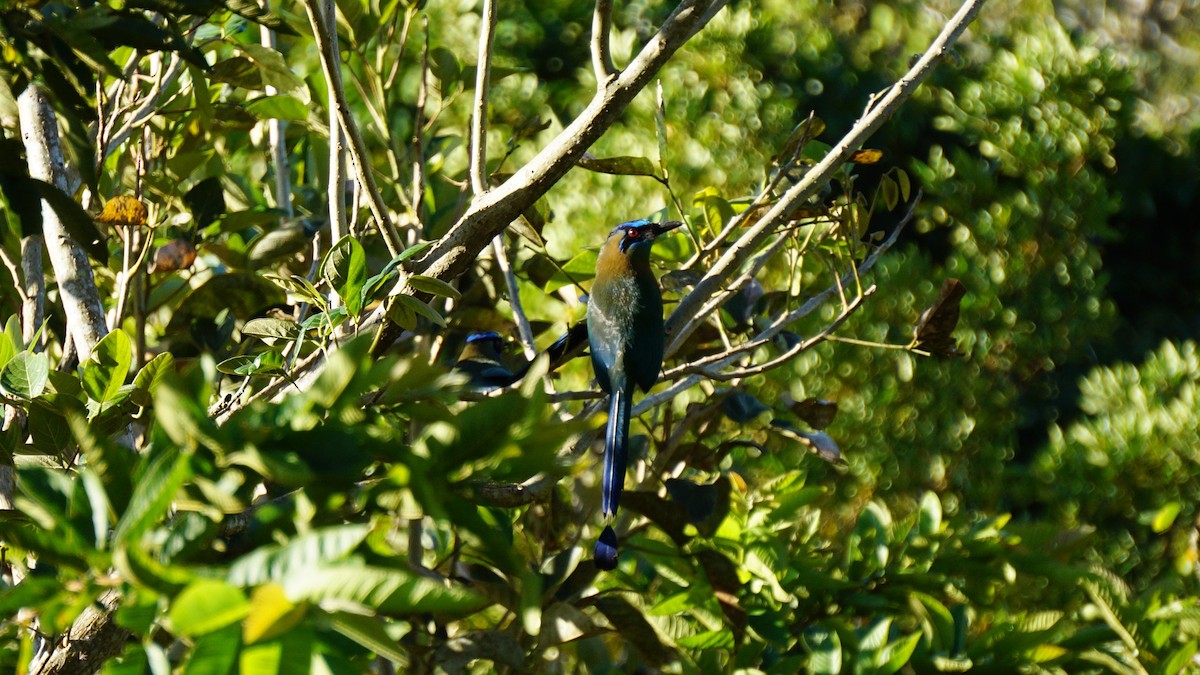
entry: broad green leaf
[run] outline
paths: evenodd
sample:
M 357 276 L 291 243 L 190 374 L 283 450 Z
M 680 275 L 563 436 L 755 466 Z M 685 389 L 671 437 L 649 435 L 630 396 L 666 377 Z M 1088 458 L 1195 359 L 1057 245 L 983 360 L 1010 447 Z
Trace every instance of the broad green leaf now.
M 890 675 L 900 671 L 908 662 L 920 641 L 921 633 L 913 633 L 905 637 L 900 638 L 890 643 L 879 652 L 879 657 L 878 667 L 875 672 L 885 675 Z
M 42 199 L 49 204 L 61 221 L 64 227 L 73 240 L 102 265 L 108 263 L 108 249 L 104 238 L 97 229 L 91 217 L 80 204 L 56 186 L 41 180 L 26 178 Z
M 130 546 L 119 542 L 114 548 L 112 558 L 113 566 L 120 572 L 121 576 L 139 587 L 149 589 L 168 596 L 179 592 L 197 578 L 188 569 L 163 563 L 152 556 L 141 544 Z
M 261 338 L 278 338 L 286 340 L 293 340 L 299 333 L 299 327 L 295 322 L 276 318 L 255 318 L 247 322 L 242 328 L 242 334 Z
M 641 612 L 628 601 L 618 596 L 607 596 L 596 599 L 595 606 L 617 630 L 619 634 L 641 654 L 650 665 L 660 667 L 677 660 L 678 656 L 673 648 L 665 644 L 658 632 L 645 618 Z
M 201 579 L 192 583 L 175 598 L 168 613 L 168 617 L 175 632 L 186 637 L 195 637 L 207 634 L 239 621 L 251 612 L 251 605 L 241 590 L 221 580 L 215 579 Z
M 591 280 L 594 276 L 598 255 L 598 251 L 594 249 L 585 249 L 569 261 L 546 283 L 544 290 L 547 294 L 552 293 L 562 287 Z
M 261 547 L 235 561 L 231 566 L 227 577 L 230 583 L 240 586 L 252 586 L 268 582 L 283 583 L 290 577 L 301 576 L 310 571 L 343 559 L 361 543 L 369 531 L 369 527 L 365 525 L 344 525 L 324 529 L 296 537 L 286 544 Z
M 813 675 L 839 675 L 842 670 L 842 654 L 841 641 L 836 631 L 832 631 L 822 625 L 818 625 L 806 630 L 804 637 L 804 642 L 811 655 L 807 667 L 807 672 Z
M 49 364 L 48 355 L 44 352 L 35 353 L 27 351 L 22 351 L 8 361 L 0 372 L 0 391 L 10 396 L 25 399 L 31 399 L 39 396 L 44 392 L 49 376 Z
M 319 644 L 316 636 L 308 623 L 303 623 L 275 639 L 242 647 L 239 665 L 239 675 L 277 675 L 283 673 L 295 673 L 322 672 L 314 667 L 314 652 Z M 356 673 L 352 670 L 339 672 Z
M 403 262 L 427 250 L 434 243 L 431 241 L 423 241 L 407 248 L 398 255 L 389 265 L 390 268 L 395 264 Z
M 89 359 L 81 365 L 81 381 L 84 389 L 92 400 L 101 403 L 107 402 L 126 381 L 133 358 L 133 345 L 128 335 L 121 328 L 110 332 L 95 346 Z
M 239 654 L 240 628 L 236 625 L 231 625 L 222 629 L 203 635 L 197 639 L 184 664 L 182 671 L 183 675 L 225 675 L 231 672 Z
M 416 315 L 424 317 L 439 327 L 446 327 L 446 320 L 435 310 L 429 305 L 411 296 L 401 294 L 393 296 L 394 304 L 402 306 L 406 308 Z
M 66 422 L 66 416 L 70 414 L 87 415 L 86 409 L 75 397 L 48 394 L 33 401 L 28 410 L 28 429 L 34 446 L 46 454 L 61 456 L 74 446 L 74 439 L 69 426 Z
M 282 587 L 275 583 L 266 583 L 254 588 L 250 602 L 251 608 L 243 623 L 243 640 L 247 645 L 276 638 L 297 625 L 304 617 L 307 611 L 307 605 L 292 603 L 286 596 Z
M 246 109 L 255 117 L 262 120 L 275 119 L 298 122 L 305 122 L 308 118 L 310 110 L 306 104 L 291 96 L 281 94 L 260 97 L 252 100 L 245 104 Z
M 384 615 L 401 615 L 430 612 L 438 614 L 459 615 L 473 612 L 488 603 L 484 598 L 461 586 L 446 586 L 404 570 L 343 563 L 308 571 L 302 575 L 290 575 L 282 581 L 289 598 L 313 602 L 332 601 L 358 604 Z
M 174 370 L 174 356 L 168 352 L 164 352 L 156 356 L 141 369 L 134 378 L 133 385 L 136 391 L 133 395 L 135 403 L 144 407 L 152 405 L 154 396 L 157 392 L 158 386 L 165 376 Z
M 227 209 L 223 187 L 219 178 L 214 176 L 203 179 L 193 186 L 183 196 L 184 204 L 192 214 L 193 220 L 196 228 L 205 228 L 226 213 Z
M 339 295 L 345 305 L 350 315 L 357 315 L 361 309 L 361 291 L 366 281 L 366 268 L 365 255 L 361 245 L 352 235 L 346 235 L 328 251 L 321 264 L 321 275 Z
M 15 340 L 13 336 L 14 332 L 10 331 L 7 325 L 5 331 L 0 332 L 0 368 L 3 368 L 17 353 L 23 349 L 23 345 L 20 346 L 20 338 L 18 332 Z M 14 314 L 9 321 L 9 325 L 18 318 Z M 19 325 L 17 329 L 19 332 Z
M 422 275 L 411 275 L 406 280 L 409 286 L 419 291 L 456 300 L 461 299 L 461 293 L 451 285 L 439 279 Z
M 735 647 L 734 634 L 728 630 L 712 630 L 678 638 L 676 642 L 680 647 L 699 650 L 712 649 L 731 649 Z
M 329 616 L 330 626 L 337 632 L 363 647 L 380 656 L 400 664 L 406 664 L 409 660 L 408 656 L 387 632 L 380 618 L 347 612 L 331 612 Z
M 145 471 L 138 478 L 129 505 L 117 525 L 114 540 L 119 543 L 140 546 L 139 537 L 156 523 L 165 517 L 172 501 L 184 483 L 191 475 L 190 457 L 175 447 L 159 446 Z
M 299 78 L 288 64 L 281 53 L 271 48 L 252 43 L 238 43 L 238 48 L 243 51 L 257 69 L 263 86 L 274 86 L 280 93 L 294 97 L 302 103 L 307 105 L 310 101 L 308 89 L 303 80 Z
M 436 47 L 430 51 L 431 73 L 439 80 L 442 93 L 448 93 L 458 81 L 461 75 L 461 69 L 458 60 L 452 51 L 443 47 Z

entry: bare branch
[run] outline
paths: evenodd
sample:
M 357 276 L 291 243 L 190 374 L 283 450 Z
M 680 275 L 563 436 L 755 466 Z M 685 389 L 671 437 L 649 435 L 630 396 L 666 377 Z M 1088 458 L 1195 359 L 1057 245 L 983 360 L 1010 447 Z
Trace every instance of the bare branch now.
M 523 309 L 519 294 L 516 278 L 510 263 L 504 245 L 502 234 L 493 239 L 492 246 L 497 264 L 505 280 L 510 305 L 522 344 L 523 350 L 526 358 L 531 360 L 537 356 L 537 351 L 534 341 L 534 336 L 531 325 Z
M 474 101 L 470 139 L 471 145 L 471 160 L 470 173 L 472 188 L 477 198 L 488 191 L 486 160 L 487 120 L 487 103 L 490 85 L 491 61 L 496 21 L 496 0 L 483 0 L 481 31 L 479 38 Z
M 447 234 L 440 239 L 416 265 L 422 273 L 441 278 L 452 278 L 464 271 L 488 242 L 538 199 L 573 166 L 578 159 L 604 132 L 677 50 L 703 27 L 708 18 L 726 4 L 727 0 L 683 0 L 624 71 L 609 80 L 580 115 L 553 140 L 531 161 L 502 184 L 475 198 L 466 212 Z
M 709 357 L 669 370 L 664 374 L 663 380 L 687 375 L 662 391 L 649 394 L 634 406 L 632 414 L 636 416 L 672 399 L 676 396 L 706 379 L 728 379 L 720 376 L 720 370 L 731 365 L 746 352 L 765 345 L 787 326 L 814 311 L 843 287 L 855 275 L 861 276 L 867 273 L 894 244 L 911 218 L 920 199 L 919 193 L 906 214 L 889 235 L 853 272 L 838 280 L 820 293 L 810 298 L 799 307 L 777 318 L 756 336 L 743 345 L 715 357 Z M 828 339 L 830 331 L 826 329 L 820 339 Z M 812 347 L 815 342 L 804 348 Z
M 177 53 L 171 53 L 169 63 L 164 70 L 162 64 L 163 55 L 159 52 L 149 56 L 152 68 L 151 78 L 153 82 L 150 89 L 140 98 L 140 104 L 127 116 L 119 129 L 106 138 L 99 127 L 97 131 L 98 146 L 97 151 L 98 165 L 102 165 L 107 157 L 134 133 L 141 133 L 142 129 L 161 108 L 162 98 L 165 92 L 169 91 L 182 70 L 182 61 Z M 127 79 L 131 79 L 136 69 L 137 60 L 133 60 L 127 70 Z M 98 124 L 103 124 L 104 116 Z
M 960 9 L 909 72 L 897 81 L 874 107 L 859 120 L 845 137 L 756 223 L 728 248 L 691 292 L 683 298 L 667 322 L 667 356 L 675 353 L 699 323 L 695 319 L 702 304 L 716 293 L 772 232 L 784 224 L 786 214 L 812 195 L 833 176 L 834 172 L 911 96 L 979 12 L 985 0 L 966 0 Z
M 284 134 L 286 122 L 280 119 L 273 118 L 266 121 L 269 147 L 273 165 L 275 189 L 273 195 L 276 207 L 284 210 L 286 219 L 292 217 L 293 213 L 290 184 L 290 167 L 285 144 Z M 260 27 L 260 44 L 274 50 L 277 46 L 277 39 L 274 31 L 263 23 Z M 274 86 L 266 85 L 265 94 L 269 96 L 278 93 Z M 261 5 L 265 11 L 270 9 L 270 0 L 262 0 Z M 335 127 L 331 123 L 331 129 Z
M 415 245 L 423 229 L 423 216 L 425 185 L 425 157 L 424 138 L 425 110 L 428 94 L 429 62 L 429 34 L 427 17 L 423 17 L 423 48 L 420 69 L 420 78 L 414 115 L 412 147 L 412 207 L 413 217 L 410 225 L 405 231 L 407 247 Z M 407 31 L 407 21 L 405 26 Z
M 615 73 L 615 68 L 612 61 L 610 46 L 613 0 L 596 0 L 593 16 L 592 27 L 592 34 L 590 44 L 593 68 L 599 90 L 603 89 L 608 81 Z
M 329 105 L 335 109 L 340 126 L 350 141 L 349 148 L 360 184 L 367 194 L 368 204 L 390 254 L 395 257 L 402 249 L 402 243 L 394 225 L 388 217 L 388 212 L 373 175 L 365 142 L 351 113 L 342 80 L 335 36 L 331 28 L 336 22 L 326 23 L 324 10 L 325 0 L 306 0 L 305 5 L 320 54 L 322 67 L 333 95 Z M 331 144 L 337 132 L 337 126 L 331 126 L 330 132 Z
M 80 360 L 86 360 L 97 342 L 109 332 L 103 309 L 86 252 L 70 237 L 57 213 L 43 200 L 42 217 L 45 242 L 56 278 L 63 307 L 67 317 L 68 331 L 72 334 Z M 44 92 L 36 85 L 30 83 L 18 98 L 21 127 L 31 176 L 49 182 L 65 192 L 67 185 L 66 172 L 55 114 Z

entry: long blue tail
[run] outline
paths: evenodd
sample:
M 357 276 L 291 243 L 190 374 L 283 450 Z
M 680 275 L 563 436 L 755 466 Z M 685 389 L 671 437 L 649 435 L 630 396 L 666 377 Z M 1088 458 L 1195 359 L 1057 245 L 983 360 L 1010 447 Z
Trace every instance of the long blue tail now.
M 625 478 L 631 406 L 631 395 L 617 386 L 610 396 L 610 407 L 607 427 L 602 486 L 602 511 L 604 516 L 612 516 L 616 514 L 619 504 Z

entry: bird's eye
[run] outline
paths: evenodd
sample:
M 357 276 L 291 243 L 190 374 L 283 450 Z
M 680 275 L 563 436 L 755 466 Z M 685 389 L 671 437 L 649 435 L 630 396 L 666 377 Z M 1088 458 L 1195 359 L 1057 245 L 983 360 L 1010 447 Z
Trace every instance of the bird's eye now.
M 627 232 L 627 237 L 631 239 L 638 239 L 642 236 L 640 230 L 634 229 L 628 229 Z

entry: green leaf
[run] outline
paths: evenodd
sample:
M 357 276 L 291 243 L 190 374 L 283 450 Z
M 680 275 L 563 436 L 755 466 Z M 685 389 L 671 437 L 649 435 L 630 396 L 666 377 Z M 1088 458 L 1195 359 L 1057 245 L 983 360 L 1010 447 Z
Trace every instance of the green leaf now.
M 911 182 L 908 173 L 902 169 L 896 169 L 895 172 L 899 187 L 901 200 L 905 203 L 910 202 L 911 192 Z
M 406 281 L 409 286 L 419 291 L 456 300 L 461 299 L 461 293 L 447 282 L 431 277 L 423 275 L 410 275 Z
M 268 582 L 284 583 L 289 577 L 302 576 L 312 570 L 343 559 L 363 541 L 369 531 L 369 526 L 357 524 L 331 527 L 296 537 L 286 544 L 261 547 L 235 561 L 231 566 L 227 577 L 230 583 L 240 586 L 252 586 Z
M 257 90 L 264 88 L 262 78 L 254 62 L 248 58 L 243 56 L 217 60 L 208 73 L 208 79 L 246 89 Z
M 256 68 L 261 79 L 262 86 L 273 86 L 282 94 L 294 97 L 306 106 L 310 101 L 308 89 L 303 80 L 294 72 L 280 52 L 265 46 L 252 43 L 241 43 L 237 46 L 249 57 Z
M 409 660 L 408 656 L 387 632 L 380 618 L 347 612 L 332 612 L 329 616 L 330 625 L 334 630 L 377 655 L 401 664 L 406 664 Z
M 20 351 L 24 349 L 23 345 L 20 345 L 19 330 L 18 325 L 15 332 L 18 337 L 13 339 L 14 332 L 10 332 L 8 325 L 6 324 L 5 331 L 0 332 L 0 368 L 6 366 L 11 359 Z M 19 324 L 19 318 L 14 314 L 10 319 L 9 324 L 16 320 Z
M 594 249 L 585 249 L 569 261 L 545 284 L 544 291 L 548 294 L 553 292 L 564 286 L 587 281 L 595 277 L 595 270 L 598 257 L 598 251 Z
M 67 451 L 73 448 L 75 441 L 66 419 L 67 413 L 74 413 L 85 417 L 87 413 L 86 408 L 76 399 L 70 396 L 58 395 L 46 395 L 34 400 L 28 411 L 28 430 L 35 448 L 46 454 L 63 457 Z
M 135 390 L 133 397 L 134 402 L 143 407 L 152 405 L 154 396 L 163 378 L 174 369 L 174 356 L 168 352 L 163 352 L 155 357 L 140 370 L 135 377 L 133 383 Z
M 447 325 L 445 319 L 435 310 L 429 305 L 411 296 L 401 294 L 393 296 L 394 306 L 401 306 L 409 310 L 415 315 L 424 317 L 439 327 L 444 327 Z
M 190 457 L 173 446 L 159 446 L 146 469 L 138 478 L 128 507 L 117 524 L 114 541 L 132 546 L 140 546 L 139 540 L 142 534 L 165 517 L 172 501 L 184 483 L 191 475 Z
M 81 380 L 84 390 L 92 400 L 102 404 L 111 399 L 124 384 L 133 360 L 133 345 L 128 335 L 121 328 L 110 332 L 95 346 L 88 360 L 81 365 Z
M 274 582 L 258 585 L 254 590 L 251 599 L 251 610 L 243 623 L 243 640 L 249 644 L 271 640 L 289 631 L 305 618 L 308 608 L 306 604 L 294 604 L 287 597 L 282 587 Z
M 260 97 L 245 103 L 246 110 L 259 120 L 277 119 L 298 122 L 306 122 L 310 113 L 308 105 L 289 95 L 280 94 Z
M 894 210 L 900 199 L 899 187 L 895 180 L 889 176 L 885 176 L 881 179 L 880 188 L 884 203 L 888 210 Z
M 281 580 L 289 598 L 317 602 L 329 600 L 354 603 L 387 615 L 400 615 L 429 612 L 439 614 L 464 615 L 485 606 L 488 600 L 461 586 L 446 586 L 404 570 L 346 564 L 310 570 L 304 575 L 293 575 Z
M 813 675 L 839 675 L 842 670 L 842 652 L 840 639 L 836 631 L 832 631 L 822 625 L 817 625 L 807 630 L 804 635 L 804 643 L 810 653 L 810 657 L 807 667 L 807 672 Z
M 890 675 L 899 671 L 907 664 L 920 641 L 921 633 L 914 633 L 890 643 L 880 651 L 878 667 L 875 672 L 886 675 Z
M 85 211 L 80 204 L 56 186 L 37 179 L 27 178 L 39 196 L 47 202 L 58 216 L 67 232 L 75 242 L 85 250 L 88 254 L 102 265 L 108 263 L 108 249 L 104 239 L 97 229 L 90 214 Z
M 275 639 L 243 647 L 238 667 L 240 675 L 276 675 L 280 673 L 307 673 L 315 670 L 314 665 L 315 648 L 320 644 L 310 625 L 304 623 Z M 323 672 L 345 673 L 355 673 L 355 670 L 341 671 L 327 669 Z
M 243 335 L 264 338 L 277 338 L 285 340 L 292 340 L 301 333 L 299 326 L 293 321 L 274 318 L 255 318 L 245 323 L 241 331 Z
M 1181 511 L 1182 505 L 1180 501 L 1172 501 L 1159 508 L 1155 513 L 1151 524 L 1152 530 L 1156 533 L 1161 533 L 1170 528 Z
M 430 51 L 431 71 L 435 78 L 439 80 L 440 88 L 443 93 L 449 92 L 453 86 L 460 80 L 461 70 L 457 57 L 448 49 L 444 47 L 436 47 Z
M 192 214 L 193 221 L 197 229 L 206 227 L 214 222 L 226 212 L 227 208 L 224 196 L 224 191 L 219 177 L 211 176 L 196 183 L 183 197 L 184 204 Z
M 649 665 L 661 667 L 679 659 L 674 649 L 665 644 L 653 626 L 647 621 L 639 610 L 622 597 L 614 596 L 607 596 L 596 599 L 595 606 L 609 621 L 626 641 L 637 649 Z
M 623 156 L 604 158 L 597 158 L 586 156 L 580 159 L 576 164 L 580 167 L 595 172 L 616 175 L 635 175 L 657 177 L 654 163 L 645 157 Z
M 361 291 L 366 281 L 366 267 L 365 254 L 360 243 L 352 235 L 344 235 L 326 254 L 321 264 L 321 275 L 336 291 L 351 315 L 357 315 L 361 309 Z
M 48 355 L 44 352 L 33 353 L 28 351 L 22 351 L 9 361 L 0 372 L 0 391 L 10 396 L 25 399 L 32 399 L 41 395 L 45 389 L 49 376 L 49 364 Z
M 238 656 L 240 640 L 240 628 L 236 625 L 231 625 L 220 630 L 206 634 L 197 639 L 194 646 L 188 655 L 182 671 L 183 675 L 225 675 L 232 672 Z
M 192 583 L 175 598 L 168 613 L 168 617 L 175 632 L 183 636 L 192 638 L 210 633 L 240 621 L 251 612 L 251 606 L 244 594 L 240 589 L 224 581 L 216 579 L 201 579 Z

